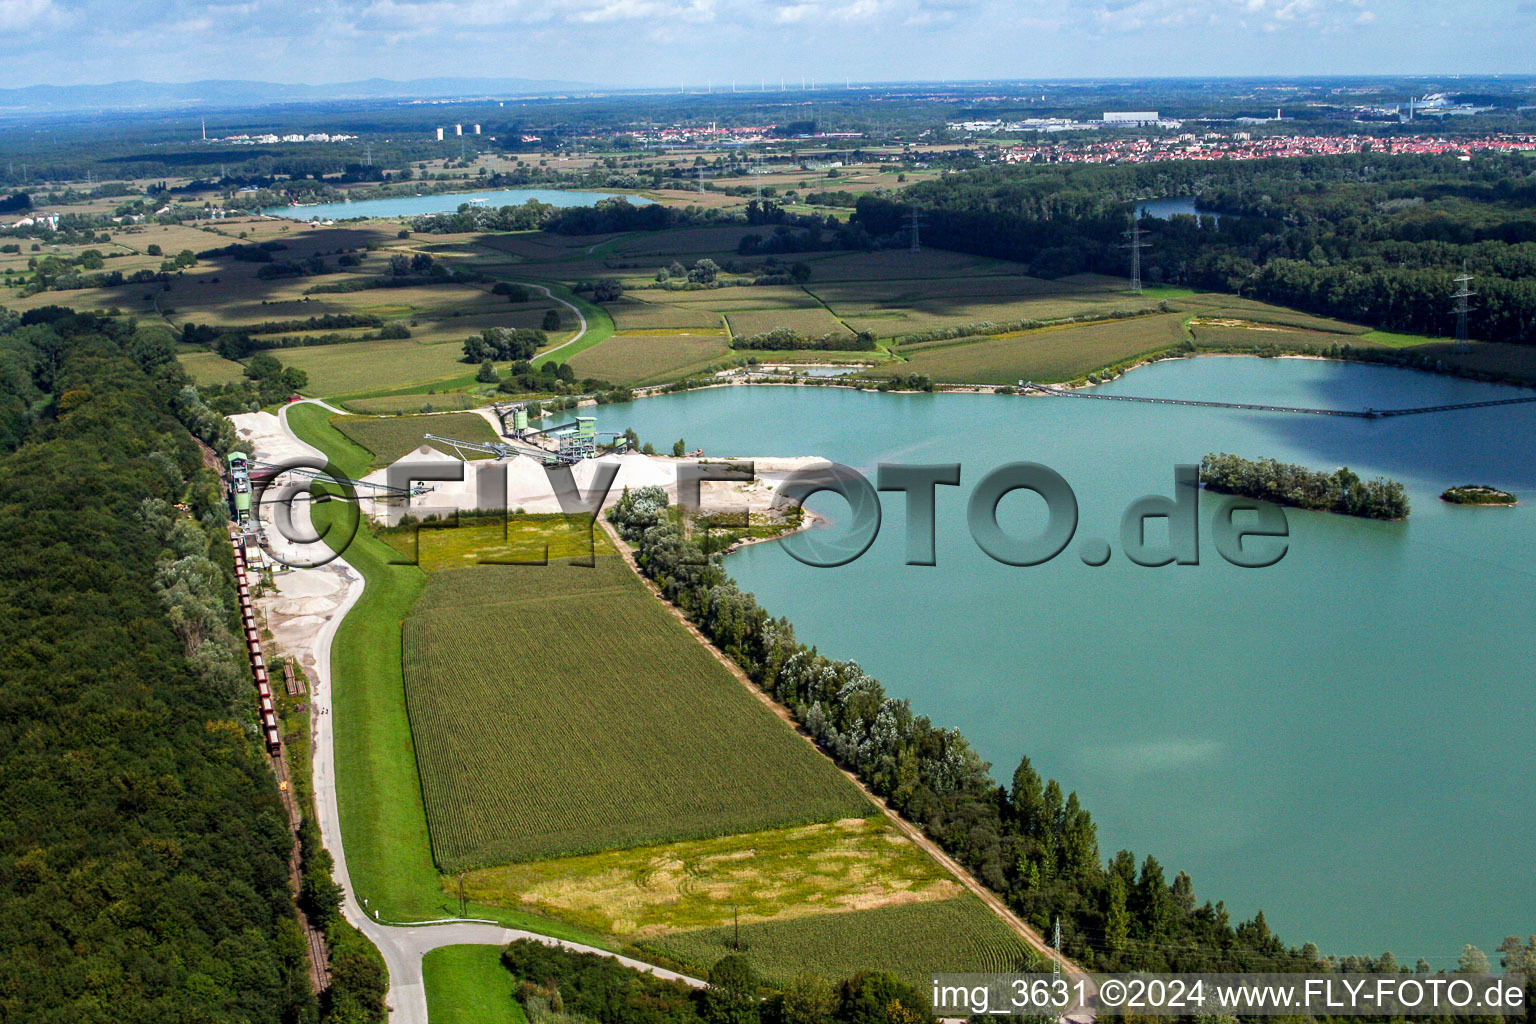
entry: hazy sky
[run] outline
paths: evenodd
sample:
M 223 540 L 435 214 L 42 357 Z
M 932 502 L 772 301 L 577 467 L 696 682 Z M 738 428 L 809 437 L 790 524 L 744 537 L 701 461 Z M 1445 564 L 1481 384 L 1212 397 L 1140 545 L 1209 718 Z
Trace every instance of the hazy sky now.
M 438 76 L 555 78 L 618 86 L 789 79 L 864 80 L 1357 73 L 1529 73 L 1536 70 L 1536 3 L 1531 0 L 244 0 L 0 0 L 0 86 L 89 83 L 136 78 L 158 81 L 234 78 L 313 83 L 374 77 L 403 78 Z

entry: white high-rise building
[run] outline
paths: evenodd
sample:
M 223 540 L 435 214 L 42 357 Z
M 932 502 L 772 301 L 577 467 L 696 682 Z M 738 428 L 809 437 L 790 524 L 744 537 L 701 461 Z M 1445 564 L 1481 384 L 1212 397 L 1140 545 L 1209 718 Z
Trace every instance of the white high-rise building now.
M 455 124 L 455 136 L 462 136 L 463 132 L 463 124 Z
M 444 141 L 444 127 L 437 127 L 435 131 L 437 141 Z
M 472 125 L 472 134 L 478 136 L 482 134 L 481 124 L 476 123 Z

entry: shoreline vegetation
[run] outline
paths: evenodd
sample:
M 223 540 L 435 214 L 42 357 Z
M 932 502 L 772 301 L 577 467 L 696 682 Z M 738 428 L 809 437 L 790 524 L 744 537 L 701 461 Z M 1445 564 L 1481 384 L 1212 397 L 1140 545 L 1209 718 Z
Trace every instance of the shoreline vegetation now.
M 1441 500 L 1451 504 L 1490 507 L 1511 507 L 1519 503 L 1515 494 L 1484 484 L 1468 484 L 1449 488 L 1440 495 Z
M 1248 460 L 1235 455 L 1210 453 L 1201 460 L 1201 480 L 1209 490 L 1259 499 L 1280 505 L 1382 520 L 1404 520 L 1410 513 L 1410 504 L 1402 483 L 1379 477 L 1365 481 L 1345 466 L 1328 473 L 1270 459 Z
M 1327 963 L 1315 946 L 1287 947 L 1270 931 L 1262 912 L 1235 927 L 1222 903 L 1197 905 L 1192 880 L 1181 871 L 1170 883 L 1156 858 L 1148 855 L 1139 865 L 1131 851 L 1120 851 L 1105 864 L 1100 857 L 1095 823 L 1074 792 L 1064 795 L 1058 782 L 1043 780 L 1024 757 L 1006 786 L 998 783 L 961 733 L 914 713 L 908 700 L 887 697 L 881 684 L 854 662 L 834 660 L 798 641 L 788 620 L 772 617 L 725 572 L 719 556 L 704 553 L 661 488 L 626 490 L 606 516 L 633 550 L 636 566 L 702 635 L 738 664 L 755 686 L 787 711 L 821 749 L 935 841 L 1024 919 L 1042 931 L 1059 918 L 1065 954 L 1089 970 L 1309 970 Z

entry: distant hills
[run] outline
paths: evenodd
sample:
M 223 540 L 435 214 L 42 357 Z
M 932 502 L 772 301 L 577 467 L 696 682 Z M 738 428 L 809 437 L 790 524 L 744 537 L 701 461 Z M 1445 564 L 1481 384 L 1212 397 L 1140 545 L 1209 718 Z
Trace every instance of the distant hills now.
M 318 85 L 275 83 L 239 80 L 207 80 L 183 83 L 161 83 L 136 80 L 104 84 L 61 86 L 43 85 L 0 89 L 0 112 L 59 112 L 77 110 L 180 109 L 246 107 L 270 104 L 377 99 L 440 99 L 523 96 L 595 89 L 591 83 L 513 78 L 432 78 L 403 81 L 374 78 L 366 80 Z

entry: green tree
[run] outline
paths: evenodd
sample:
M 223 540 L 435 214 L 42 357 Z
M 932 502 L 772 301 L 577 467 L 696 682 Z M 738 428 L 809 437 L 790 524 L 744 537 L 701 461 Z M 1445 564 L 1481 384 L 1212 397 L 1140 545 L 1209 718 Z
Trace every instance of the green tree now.
M 685 455 L 687 450 L 684 439 L 679 438 L 672 447 L 672 453 L 674 457 L 681 457 Z
M 711 968 L 708 979 L 709 985 L 704 994 L 702 1015 L 707 1024 L 755 1024 L 759 1019 L 759 1001 L 756 993 L 757 983 L 754 973 L 747 958 L 733 954 L 722 958 Z
M 808 974 L 800 974 L 792 985 L 765 1002 L 763 1013 L 765 1024 L 834 1024 L 837 1007 L 837 996 L 832 986 L 822 978 Z
M 243 372 L 245 377 L 258 381 L 273 378 L 280 374 L 283 368 L 279 360 L 269 353 L 259 352 L 249 360 Z
M 861 972 L 839 985 L 836 1019 L 842 1024 L 927 1024 L 934 1019 L 924 995 L 910 984 L 887 972 Z
M 1130 918 L 1126 904 L 1127 893 L 1125 883 L 1119 874 L 1111 874 L 1108 887 L 1108 903 L 1105 913 L 1106 946 L 1115 953 L 1125 950 L 1130 934 Z
M 477 382 L 484 383 L 495 383 L 500 379 L 493 361 L 488 358 L 482 362 L 476 375 Z
M 1458 960 L 1458 973 L 1483 974 L 1490 973 L 1491 969 L 1489 958 L 1478 948 L 1471 944 L 1466 944 Z
M 561 317 L 558 309 L 552 308 L 545 312 L 542 322 L 542 328 L 546 331 L 556 331 L 560 329 L 561 325 Z

